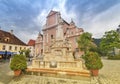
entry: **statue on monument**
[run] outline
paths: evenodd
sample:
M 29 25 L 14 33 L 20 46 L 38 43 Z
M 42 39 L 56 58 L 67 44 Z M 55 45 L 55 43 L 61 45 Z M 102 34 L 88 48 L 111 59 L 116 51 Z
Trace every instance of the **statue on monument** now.
M 59 23 L 57 27 L 56 35 L 56 39 L 59 40 L 63 40 L 63 32 L 62 23 L 62 19 L 63 18 L 59 17 Z
M 63 40 L 63 30 L 61 26 L 62 25 L 58 25 L 56 33 L 56 39 L 59 40 Z

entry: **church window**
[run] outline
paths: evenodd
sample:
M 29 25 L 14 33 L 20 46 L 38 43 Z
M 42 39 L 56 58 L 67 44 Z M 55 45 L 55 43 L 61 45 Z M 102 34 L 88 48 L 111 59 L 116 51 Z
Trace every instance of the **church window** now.
M 51 39 L 55 38 L 53 36 L 53 35 L 51 35 Z

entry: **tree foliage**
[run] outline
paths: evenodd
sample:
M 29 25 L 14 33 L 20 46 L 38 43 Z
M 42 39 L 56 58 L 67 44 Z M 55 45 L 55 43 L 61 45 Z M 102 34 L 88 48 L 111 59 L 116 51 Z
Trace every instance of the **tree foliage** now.
M 113 30 L 109 31 L 104 33 L 106 34 L 102 37 L 102 39 L 100 43 L 100 48 L 102 51 L 104 55 L 110 54 L 108 53 L 115 50 L 113 49 L 116 48 L 120 48 L 120 37 L 119 33 Z
M 101 69 L 103 66 L 103 64 L 99 55 L 97 52 L 88 52 L 84 55 L 83 56 L 84 61 L 85 59 L 85 64 L 87 68 L 87 69 L 91 70 L 89 69 Z
M 26 57 L 24 55 L 21 54 L 13 56 L 12 60 L 11 58 L 10 66 L 11 70 L 23 70 L 27 68 Z
M 94 43 L 92 41 L 92 34 L 87 32 L 86 32 L 81 35 L 80 36 L 78 40 L 77 39 L 78 45 L 78 46 L 81 50 L 85 52 L 85 53 L 90 50 L 90 49 L 95 47 Z
M 25 54 L 26 57 L 30 57 L 30 51 L 31 53 L 30 49 L 26 49 L 28 50 L 25 49 L 23 50 L 22 51 L 21 49 L 20 54 Z

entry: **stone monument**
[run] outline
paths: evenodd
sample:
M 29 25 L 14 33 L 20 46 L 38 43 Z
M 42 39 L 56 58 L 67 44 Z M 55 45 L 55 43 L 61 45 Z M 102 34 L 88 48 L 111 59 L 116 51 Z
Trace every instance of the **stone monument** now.
M 61 72 L 69 75 L 73 74 L 71 75 L 81 75 L 88 76 L 90 75 L 88 69 L 87 71 L 84 67 L 84 64 L 82 60 L 75 60 L 73 54 L 73 53 L 71 49 L 71 44 L 67 39 L 66 41 L 64 37 L 63 39 L 63 30 L 61 26 L 62 25 L 60 21 L 60 23 L 57 27 L 56 34 L 56 38 L 53 42 L 51 46 L 50 45 L 48 50 L 44 50 L 46 51 L 42 54 L 44 55 L 40 57 L 42 58 L 37 59 L 33 59 L 32 64 L 32 69 L 36 69 L 40 71 L 41 73 L 46 71 L 47 74 L 47 72 L 52 73 L 61 73 Z

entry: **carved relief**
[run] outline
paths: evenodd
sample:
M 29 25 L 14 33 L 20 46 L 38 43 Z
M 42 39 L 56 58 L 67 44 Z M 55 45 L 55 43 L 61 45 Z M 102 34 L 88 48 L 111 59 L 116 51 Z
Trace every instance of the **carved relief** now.
M 61 50 L 55 50 L 55 56 L 62 56 L 63 54 Z

